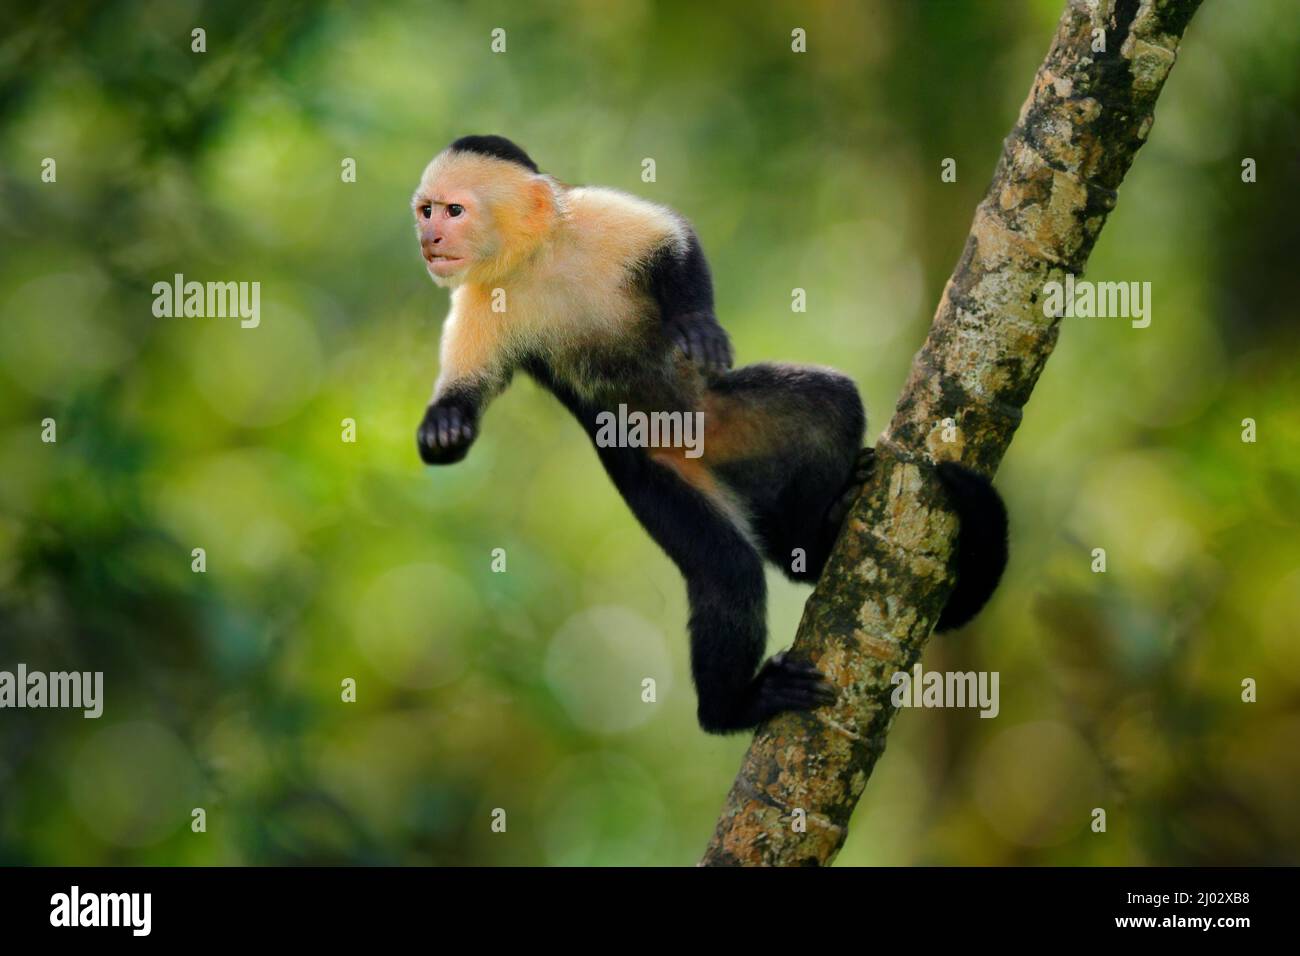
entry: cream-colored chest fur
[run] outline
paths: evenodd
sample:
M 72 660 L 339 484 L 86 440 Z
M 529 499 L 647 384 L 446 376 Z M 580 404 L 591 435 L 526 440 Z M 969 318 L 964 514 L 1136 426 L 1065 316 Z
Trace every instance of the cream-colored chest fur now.
M 645 320 L 651 309 L 649 297 L 632 283 L 632 270 L 666 242 L 685 244 L 681 225 L 668 210 L 632 196 L 605 188 L 574 188 L 567 193 L 567 211 L 552 243 L 522 280 L 506 288 L 509 338 L 519 346 L 559 352 L 628 337 L 634 324 Z
M 582 187 L 566 191 L 565 212 L 550 241 L 525 266 L 493 289 L 470 283 L 453 291 L 451 312 L 443 330 L 442 379 L 449 380 L 480 369 L 491 374 L 535 354 L 561 363 L 576 354 L 637 341 L 637 324 L 652 320 L 655 311 L 650 297 L 633 282 L 633 271 L 666 242 L 683 251 L 687 240 L 683 225 L 669 210 L 627 194 L 606 188 Z

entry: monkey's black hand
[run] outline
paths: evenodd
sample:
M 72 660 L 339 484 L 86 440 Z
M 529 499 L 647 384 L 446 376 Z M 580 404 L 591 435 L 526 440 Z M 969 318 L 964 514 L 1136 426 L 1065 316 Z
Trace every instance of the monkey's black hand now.
M 706 370 L 715 371 L 725 371 L 731 368 L 733 363 L 732 349 L 726 332 L 710 314 L 695 312 L 670 318 L 667 323 L 668 332 L 674 343 L 695 363 Z
M 417 432 L 417 444 L 421 458 L 427 464 L 436 465 L 457 463 L 465 457 L 476 436 L 476 424 L 460 409 L 454 406 L 435 405 L 428 406 L 423 420 Z
M 854 469 L 839 497 L 833 501 L 826 514 L 825 525 L 833 537 L 838 531 L 852 505 L 861 494 L 863 486 L 870 477 L 874 462 L 874 448 L 867 447 L 860 450 L 855 458 Z
M 771 658 L 761 667 L 752 684 L 752 706 L 755 712 L 754 716 L 760 721 L 778 713 L 788 710 L 810 710 L 833 703 L 837 697 L 836 689 L 815 667 L 790 660 L 787 651 L 782 651 Z

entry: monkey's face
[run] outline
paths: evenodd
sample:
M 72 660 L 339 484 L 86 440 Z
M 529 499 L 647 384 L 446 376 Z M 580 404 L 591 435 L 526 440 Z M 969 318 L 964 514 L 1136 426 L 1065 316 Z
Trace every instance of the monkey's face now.
M 417 198 L 415 210 L 420 245 L 427 269 L 434 282 L 441 286 L 453 285 L 482 254 L 482 244 L 479 240 L 482 230 L 482 209 L 478 201 L 465 190 L 439 192 L 437 197 Z
M 455 286 L 467 282 L 500 281 L 547 232 L 554 209 L 550 188 L 541 178 L 514 164 L 481 155 L 445 152 L 434 158 L 426 169 L 412 201 L 421 251 L 432 280 L 441 287 Z

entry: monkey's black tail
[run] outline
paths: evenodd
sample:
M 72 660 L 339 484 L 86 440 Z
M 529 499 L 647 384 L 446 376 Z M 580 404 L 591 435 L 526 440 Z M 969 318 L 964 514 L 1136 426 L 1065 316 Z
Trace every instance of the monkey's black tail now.
M 954 462 L 942 462 L 937 465 L 937 472 L 947 491 L 960 520 L 957 542 L 957 575 L 954 589 L 936 624 L 936 631 L 942 632 L 962 626 L 977 614 L 995 591 L 1008 560 L 1008 520 L 1005 506 L 999 494 L 985 476 Z

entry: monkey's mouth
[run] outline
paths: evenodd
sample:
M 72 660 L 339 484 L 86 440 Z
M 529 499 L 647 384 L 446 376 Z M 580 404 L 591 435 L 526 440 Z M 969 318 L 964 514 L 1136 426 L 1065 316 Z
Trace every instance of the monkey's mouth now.
M 437 272 L 452 268 L 458 265 L 463 261 L 463 257 L 458 257 L 439 254 L 433 254 L 427 258 L 427 268 L 431 271 Z

